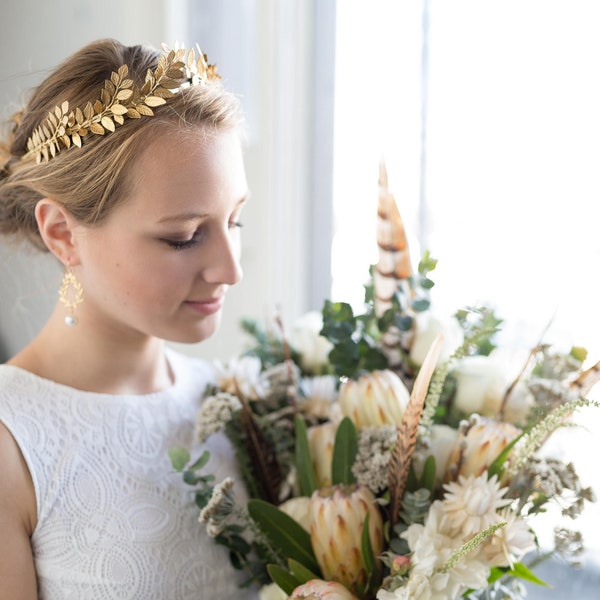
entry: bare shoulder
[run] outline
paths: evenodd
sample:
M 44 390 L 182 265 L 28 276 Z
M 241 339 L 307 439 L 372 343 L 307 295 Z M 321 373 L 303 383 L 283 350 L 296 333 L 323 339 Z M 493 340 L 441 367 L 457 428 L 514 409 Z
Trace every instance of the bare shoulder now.
M 28 469 L 16 442 L 4 424 L 0 421 L 0 530 L 2 534 L 0 538 L 0 597 L 18 600 L 34 600 L 37 596 L 35 573 L 30 542 L 30 537 L 36 525 L 36 504 L 34 488 Z

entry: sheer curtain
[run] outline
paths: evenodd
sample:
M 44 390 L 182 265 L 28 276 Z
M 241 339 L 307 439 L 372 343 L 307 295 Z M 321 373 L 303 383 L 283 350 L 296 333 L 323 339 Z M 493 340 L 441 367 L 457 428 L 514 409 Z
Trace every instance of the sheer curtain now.
M 373 1 L 367 14 L 363 3 L 352 0 L 338 4 L 334 194 L 333 296 L 360 302 L 368 265 L 376 259 L 375 222 L 378 160 L 384 155 L 390 175 L 391 187 L 409 231 L 414 262 L 426 248 L 438 259 L 433 300 L 448 312 L 461 304 L 483 302 L 493 304 L 525 341 L 532 341 L 551 320 L 550 335 L 585 346 L 600 356 L 600 319 L 597 315 L 595 265 L 600 257 L 600 179 L 597 166 L 600 162 L 600 4 L 592 0 L 509 0 L 502 2 L 463 0 L 416 2 Z
M 420 2 L 372 1 L 367 12 L 363 2 L 348 0 L 338 3 L 334 167 L 334 239 L 332 252 L 333 298 L 361 306 L 368 265 L 376 261 L 375 229 L 378 161 L 385 157 L 391 187 L 408 230 L 414 266 L 425 249 L 439 260 L 432 297 L 435 309 L 450 314 L 462 306 L 483 303 L 494 306 L 505 322 L 502 342 L 519 351 L 533 346 L 550 323 L 545 340 L 562 346 L 579 345 L 589 349 L 589 365 L 600 360 L 600 320 L 597 297 L 597 267 L 600 257 L 600 3 L 591 0 L 424 0 Z M 600 410 L 582 411 L 579 421 L 595 434 L 573 432 L 561 442 L 566 455 L 575 461 L 581 477 L 600 491 L 600 478 L 592 462 L 599 451 Z M 600 512 L 596 503 L 579 525 L 598 531 Z M 585 536 L 590 561 L 598 561 L 600 546 L 590 533 Z

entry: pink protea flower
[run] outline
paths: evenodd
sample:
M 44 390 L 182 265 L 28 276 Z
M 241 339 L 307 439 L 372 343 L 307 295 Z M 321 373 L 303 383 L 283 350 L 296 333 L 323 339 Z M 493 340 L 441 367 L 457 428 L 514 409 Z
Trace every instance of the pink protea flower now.
M 307 600 L 359 600 L 349 590 L 340 583 L 333 581 L 311 580 L 306 583 L 296 588 L 289 598 Z
M 367 487 L 354 484 L 332 486 L 314 491 L 309 506 L 309 514 L 311 541 L 316 558 L 320 566 L 324 579 L 338 581 L 351 591 L 366 584 L 369 574 L 366 569 L 361 551 L 361 536 L 367 513 L 369 517 L 369 533 L 371 546 L 375 557 L 379 556 L 383 549 L 383 524 L 381 515 L 373 494 Z
M 340 388 L 338 400 L 343 415 L 349 417 L 359 429 L 366 427 L 378 427 L 384 425 L 396 425 L 401 423 L 410 395 L 408 390 L 398 375 L 389 369 L 371 372 L 363 375 L 357 380 L 347 380 Z

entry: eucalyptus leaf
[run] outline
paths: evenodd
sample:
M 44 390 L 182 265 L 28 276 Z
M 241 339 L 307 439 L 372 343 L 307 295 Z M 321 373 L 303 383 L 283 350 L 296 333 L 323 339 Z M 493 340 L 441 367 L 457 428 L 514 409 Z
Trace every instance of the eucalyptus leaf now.
M 189 462 L 191 457 L 189 451 L 185 448 L 177 446 L 169 449 L 169 455 L 173 468 L 178 472 L 182 471 Z

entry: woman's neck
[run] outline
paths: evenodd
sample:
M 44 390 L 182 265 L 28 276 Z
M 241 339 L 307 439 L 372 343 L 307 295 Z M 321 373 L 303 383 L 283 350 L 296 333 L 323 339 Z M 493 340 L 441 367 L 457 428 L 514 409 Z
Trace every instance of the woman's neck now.
M 157 338 L 138 335 L 123 336 L 105 329 L 86 327 L 83 323 L 70 328 L 64 321 L 64 309 L 57 307 L 45 326 L 34 340 L 8 363 L 22 368 L 42 377 L 74 388 L 92 392 L 116 394 L 145 394 L 165 390 L 173 384 L 173 377 L 164 354 L 164 342 Z

